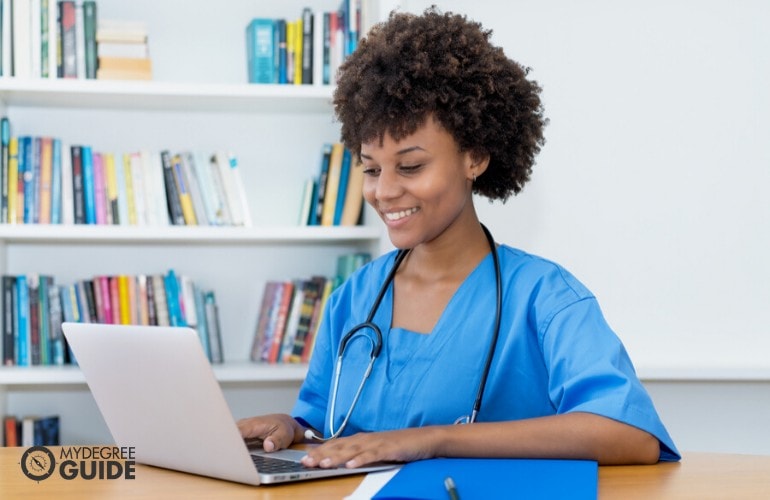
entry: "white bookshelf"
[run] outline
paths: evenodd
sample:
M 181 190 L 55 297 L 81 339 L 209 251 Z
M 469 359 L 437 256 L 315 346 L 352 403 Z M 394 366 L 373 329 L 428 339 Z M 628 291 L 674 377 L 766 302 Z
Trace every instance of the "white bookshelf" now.
M 147 20 L 155 81 L 147 82 L 0 78 L 0 111 L 10 119 L 13 135 L 47 135 L 61 138 L 65 144 L 89 144 L 97 151 L 171 150 L 230 151 L 236 155 L 250 205 L 253 227 L 161 227 L 0 225 L 0 272 L 8 274 L 49 273 L 60 285 L 102 274 L 157 274 L 173 269 L 216 293 L 221 322 L 225 363 L 212 367 L 236 418 L 266 412 L 289 411 L 307 368 L 303 365 L 271 365 L 250 363 L 249 356 L 264 283 L 271 279 L 286 279 L 335 274 L 337 255 L 359 251 L 380 252 L 384 234 L 378 222 L 369 215 L 367 225 L 354 227 L 301 227 L 296 224 L 305 179 L 317 174 L 322 144 L 339 139 L 339 125 L 333 121 L 332 87 L 316 85 L 246 85 L 244 30 L 251 17 L 298 17 L 305 4 L 297 1 L 261 3 L 234 0 L 222 6 L 196 0 L 184 4 L 184 16 L 173 2 L 99 0 L 99 17 Z M 60 414 L 63 444 L 100 443 L 110 439 L 78 367 L 60 367 L 0 367 L 0 414 Z M 336 9 L 337 0 L 312 4 L 316 10 Z

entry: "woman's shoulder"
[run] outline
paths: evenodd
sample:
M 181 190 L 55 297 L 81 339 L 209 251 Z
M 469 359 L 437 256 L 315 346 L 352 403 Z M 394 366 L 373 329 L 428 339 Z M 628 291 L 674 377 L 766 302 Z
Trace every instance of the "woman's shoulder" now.
M 587 287 L 562 265 L 546 258 L 502 243 L 498 249 L 504 281 L 509 280 L 523 287 L 530 287 L 534 290 L 551 293 L 557 290 L 573 294 L 577 300 L 594 296 Z

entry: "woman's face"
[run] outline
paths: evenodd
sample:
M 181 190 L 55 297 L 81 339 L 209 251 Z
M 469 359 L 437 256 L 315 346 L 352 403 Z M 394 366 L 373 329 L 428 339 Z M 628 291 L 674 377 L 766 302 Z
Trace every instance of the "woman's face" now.
M 457 221 L 464 212 L 469 210 L 473 213 L 471 190 L 474 173 L 479 174 L 474 167 L 470 152 L 461 152 L 453 136 L 440 126 L 432 117 L 428 117 L 424 125 L 411 135 L 396 142 L 390 135 L 385 135 L 381 145 L 378 139 L 362 145 L 361 154 L 364 172 L 364 198 L 377 212 L 387 226 L 391 242 L 398 248 L 413 248 L 417 245 L 433 241 Z

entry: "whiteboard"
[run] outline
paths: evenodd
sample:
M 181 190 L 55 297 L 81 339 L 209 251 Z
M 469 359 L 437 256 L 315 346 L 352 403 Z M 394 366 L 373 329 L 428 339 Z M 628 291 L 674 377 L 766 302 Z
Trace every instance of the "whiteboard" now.
M 436 3 L 445 11 L 461 12 L 493 30 L 493 42 L 504 47 L 508 56 L 532 68 L 531 76 L 541 84 L 545 113 L 550 120 L 544 146 L 530 182 L 520 195 L 503 204 L 477 200 L 478 213 L 499 240 L 563 264 L 595 293 L 608 321 L 626 345 L 640 374 L 690 373 L 705 378 L 735 373 L 770 373 L 770 145 L 770 1 L 742 1 L 543 1 L 447 0 Z M 402 1 L 402 10 L 419 12 L 433 2 Z

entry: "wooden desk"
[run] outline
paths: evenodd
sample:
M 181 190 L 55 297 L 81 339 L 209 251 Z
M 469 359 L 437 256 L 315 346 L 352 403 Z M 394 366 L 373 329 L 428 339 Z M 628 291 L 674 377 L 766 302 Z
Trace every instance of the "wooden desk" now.
M 65 480 L 57 473 L 40 482 L 32 481 L 22 474 L 19 463 L 25 448 L 0 448 L 0 499 L 30 499 L 133 498 L 183 498 L 187 499 L 244 498 L 263 500 L 278 500 L 282 499 L 303 500 L 341 499 L 353 492 L 362 479 L 361 475 L 296 483 L 288 485 L 253 487 L 145 466 L 137 465 L 136 479 L 96 480 Z M 770 498 L 770 456 L 760 456 L 702 453 L 686 453 L 682 463 L 663 463 L 651 466 L 608 466 L 599 468 L 599 498 L 604 499 L 749 499 Z M 59 449 L 51 448 L 56 455 Z

